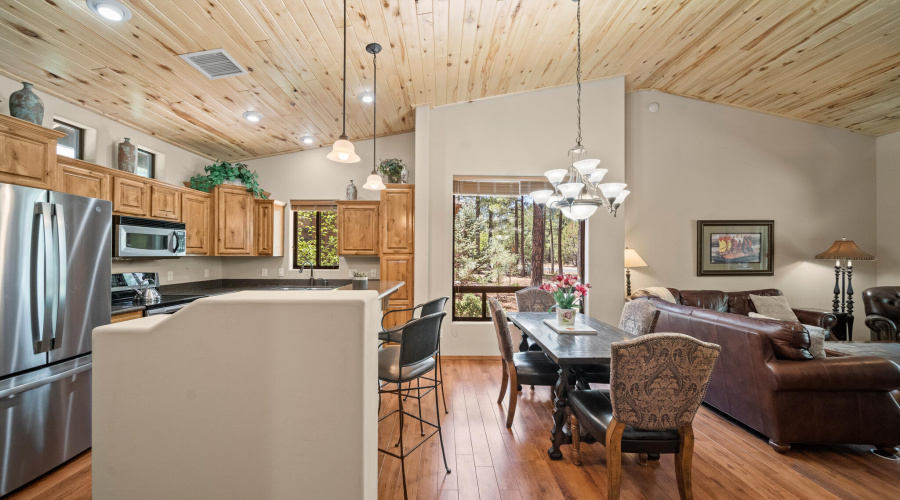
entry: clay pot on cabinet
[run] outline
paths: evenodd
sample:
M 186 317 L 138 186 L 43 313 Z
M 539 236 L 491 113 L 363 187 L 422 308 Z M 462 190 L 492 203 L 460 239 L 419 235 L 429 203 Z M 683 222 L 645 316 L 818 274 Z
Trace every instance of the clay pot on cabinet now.
M 32 84 L 27 82 L 23 82 L 23 88 L 11 94 L 9 100 L 9 111 L 11 116 L 38 125 L 42 125 L 44 113 L 44 106 L 40 98 L 31 90 Z
M 136 165 L 136 155 L 137 149 L 134 144 L 130 143 L 130 139 L 126 137 L 123 142 L 118 144 L 118 169 L 125 172 L 134 173 Z

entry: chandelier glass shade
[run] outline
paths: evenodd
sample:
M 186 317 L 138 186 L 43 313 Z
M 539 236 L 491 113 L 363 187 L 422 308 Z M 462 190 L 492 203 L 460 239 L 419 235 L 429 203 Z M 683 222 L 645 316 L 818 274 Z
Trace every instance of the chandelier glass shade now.
M 363 188 L 370 190 L 382 190 L 386 189 L 381 176 L 374 172 L 368 176 Z

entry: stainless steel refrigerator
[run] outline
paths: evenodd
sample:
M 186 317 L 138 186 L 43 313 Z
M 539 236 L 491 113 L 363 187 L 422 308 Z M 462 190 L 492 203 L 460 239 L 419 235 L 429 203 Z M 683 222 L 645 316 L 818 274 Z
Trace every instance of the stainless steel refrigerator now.
M 94 327 L 110 323 L 110 295 L 112 206 L 107 201 L 0 183 L 0 495 L 4 495 L 58 466 L 91 446 L 91 334 Z

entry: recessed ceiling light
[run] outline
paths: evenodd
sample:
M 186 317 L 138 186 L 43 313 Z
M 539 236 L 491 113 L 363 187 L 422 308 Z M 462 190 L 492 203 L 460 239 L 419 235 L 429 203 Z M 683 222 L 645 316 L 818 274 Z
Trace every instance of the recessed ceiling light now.
M 375 100 L 375 94 L 371 92 L 366 91 L 359 94 L 358 98 L 362 103 L 366 104 L 370 104 L 374 102 Z
M 114 0 L 87 0 L 87 7 L 104 19 L 116 22 L 131 20 L 132 15 L 131 11 L 124 5 Z
M 309 135 L 308 135 L 301 137 L 302 142 L 307 145 L 310 145 L 314 143 L 314 137 Z
M 259 122 L 263 116 L 259 113 L 254 111 L 246 111 L 248 112 L 244 112 L 242 116 L 247 120 L 251 122 Z

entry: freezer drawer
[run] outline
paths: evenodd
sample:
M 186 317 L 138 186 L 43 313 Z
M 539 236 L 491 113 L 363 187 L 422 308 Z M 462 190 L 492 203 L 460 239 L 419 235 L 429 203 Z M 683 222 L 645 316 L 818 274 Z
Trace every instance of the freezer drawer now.
M 24 485 L 63 463 L 91 446 L 91 355 L 5 380 L 0 381 L 0 496 Z

